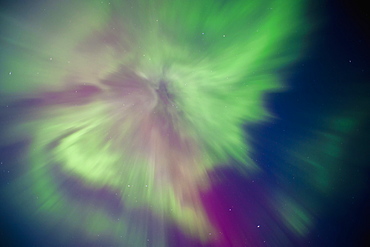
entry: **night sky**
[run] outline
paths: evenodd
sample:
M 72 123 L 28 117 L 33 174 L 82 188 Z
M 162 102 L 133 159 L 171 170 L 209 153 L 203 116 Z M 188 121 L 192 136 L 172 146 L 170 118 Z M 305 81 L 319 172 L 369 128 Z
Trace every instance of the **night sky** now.
M 188 1 L 181 0 L 61 1 L 17 1 L 0 1 L 0 246 L 130 246 L 177 247 L 302 246 L 306 247 L 349 246 L 370 246 L 370 168 L 369 164 L 370 86 L 370 14 L 365 4 L 350 1 L 236 0 L 212 0 Z

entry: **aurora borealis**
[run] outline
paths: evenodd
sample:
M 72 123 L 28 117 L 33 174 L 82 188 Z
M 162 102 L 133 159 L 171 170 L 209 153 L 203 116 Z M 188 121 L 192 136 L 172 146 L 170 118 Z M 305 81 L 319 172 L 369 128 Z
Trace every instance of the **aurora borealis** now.
M 0 12 L 0 103 L 1 219 L 2 237 L 9 246 L 149 246 L 157 247 L 298 246 L 361 246 L 366 228 L 347 238 L 338 238 L 347 228 L 338 227 L 345 221 L 358 226 L 357 215 L 347 218 L 354 210 L 364 218 L 367 202 L 370 169 L 367 165 L 367 135 L 364 130 L 369 122 L 369 103 L 368 71 L 360 55 L 349 52 L 344 65 L 336 58 L 338 47 L 319 39 L 332 23 L 324 17 L 327 6 L 303 1 L 284 0 L 240 1 L 205 0 L 197 1 L 163 0 L 148 0 L 84 1 L 46 1 L 4 4 Z M 340 41 L 334 33 L 327 36 Z

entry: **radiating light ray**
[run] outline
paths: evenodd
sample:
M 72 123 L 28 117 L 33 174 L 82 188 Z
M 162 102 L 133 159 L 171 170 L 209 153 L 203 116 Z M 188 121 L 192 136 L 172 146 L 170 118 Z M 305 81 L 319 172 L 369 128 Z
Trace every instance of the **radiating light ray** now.
M 30 215 L 47 217 L 45 225 L 61 222 L 63 228 L 70 229 L 63 238 L 68 239 L 70 232 L 79 232 L 96 241 L 102 236 L 114 244 L 121 243 L 143 246 L 147 243 L 150 221 L 158 222 L 153 246 L 164 246 L 166 242 L 165 230 L 173 223 L 187 236 L 204 241 L 217 241 L 217 229 L 209 220 L 200 195 L 212 185 L 208 175 L 215 168 L 239 163 L 246 174 L 252 174 L 259 169 L 250 156 L 251 147 L 243 126 L 268 120 L 271 116 L 265 108 L 264 95 L 268 92 L 282 90 L 278 71 L 297 60 L 304 46 L 301 39 L 307 30 L 302 16 L 304 3 L 287 0 L 248 2 L 242 1 L 200 1 L 192 2 L 164 1 L 84 1 L 80 3 L 55 4 L 48 6 L 56 16 L 40 15 L 25 26 L 20 22 L 5 18 L 15 29 L 9 28 L 1 45 L 7 49 L 2 65 L 1 82 L 0 90 L 11 106 L 25 113 L 6 130 L 4 143 L 12 143 L 23 138 L 30 141 L 23 155 L 27 172 L 13 186 L 12 192 L 27 186 L 27 190 L 20 197 L 18 203 L 27 198 L 26 194 L 39 197 L 25 211 Z M 84 198 L 72 193 L 81 188 L 80 194 L 93 193 L 97 199 Z M 110 208 L 111 200 L 116 207 Z

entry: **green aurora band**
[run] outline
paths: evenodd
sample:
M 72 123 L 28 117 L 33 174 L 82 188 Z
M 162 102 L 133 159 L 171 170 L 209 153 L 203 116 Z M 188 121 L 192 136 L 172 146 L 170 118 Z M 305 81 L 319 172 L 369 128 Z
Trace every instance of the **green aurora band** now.
M 31 140 L 21 159 L 27 172 L 13 185 L 13 191 L 27 186 L 27 190 L 16 199 L 15 205 L 27 202 L 27 207 L 21 210 L 36 221 L 41 214 L 46 228 L 59 221 L 66 237 L 77 232 L 93 240 L 99 235 L 130 246 L 145 246 L 149 219 L 134 219 L 133 214 L 149 209 L 156 221 L 156 239 L 150 239 L 152 246 L 165 246 L 166 221 L 176 225 L 187 235 L 205 241 L 212 241 L 216 229 L 209 221 L 202 205 L 199 193 L 207 190 L 211 182 L 207 174 L 217 167 L 234 165 L 247 175 L 259 170 L 250 157 L 252 149 L 244 126 L 266 121 L 273 117 L 265 108 L 264 97 L 266 93 L 284 90 L 280 71 L 298 59 L 304 50 L 303 37 L 309 28 L 304 19 L 304 2 L 289 0 L 259 1 L 222 1 L 139 0 L 135 1 L 86 1 L 55 3 L 45 6 L 49 15 L 37 7 L 30 16 L 19 17 L 21 21 L 2 14 L 1 18 L 7 22 L 6 35 L 0 39 L 5 48 L 1 65 L 6 74 L 2 73 L 0 87 L 3 103 L 26 98 L 41 102 L 24 110 L 12 126 L 5 130 L 4 146 L 24 139 Z M 56 181 L 62 173 L 66 183 L 72 180 L 88 190 L 107 189 L 123 203 L 125 211 L 113 217 L 94 203 L 84 204 L 82 200 L 72 200 Z M 29 195 L 37 195 L 37 200 L 29 200 Z

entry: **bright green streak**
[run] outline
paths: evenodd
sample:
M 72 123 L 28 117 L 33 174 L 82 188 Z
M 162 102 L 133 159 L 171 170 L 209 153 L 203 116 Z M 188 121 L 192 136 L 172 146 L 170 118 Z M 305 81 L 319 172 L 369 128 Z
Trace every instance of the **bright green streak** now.
M 11 75 L 2 72 L 0 90 L 10 95 L 21 95 L 31 92 L 35 95 L 42 91 L 57 91 L 69 86 L 65 84 L 66 78 L 72 78 L 75 84 L 89 83 L 102 88 L 104 92 L 95 97 L 92 103 L 80 106 L 55 105 L 43 109 L 35 120 L 26 120 L 18 124 L 9 135 L 10 140 L 26 135 L 33 137 L 26 159 L 30 159 L 28 179 L 32 182 L 32 193 L 40 195 L 40 203 L 34 206 L 52 217 L 60 217 L 77 228 L 84 226 L 87 235 L 94 236 L 99 232 L 115 236 L 120 241 L 119 234 L 133 235 L 128 231 L 135 222 L 127 215 L 123 215 L 121 223 L 104 216 L 104 212 L 94 207 L 88 209 L 97 213 L 86 213 L 84 220 L 79 219 L 78 213 L 65 219 L 68 205 L 75 207 L 77 212 L 83 208 L 79 203 L 67 201 L 54 185 L 47 172 L 53 166 L 57 166 L 67 175 L 81 180 L 89 189 L 107 187 L 118 194 L 130 211 L 142 207 L 149 207 L 157 218 L 175 222 L 188 234 L 205 240 L 212 230 L 198 198 L 198 191 L 208 188 L 207 172 L 232 160 L 239 161 L 249 173 L 257 168 L 250 158 L 251 148 L 242 126 L 270 119 L 271 115 L 265 110 L 264 95 L 269 92 L 283 90 L 277 71 L 294 62 L 299 56 L 303 47 L 301 39 L 307 28 L 302 17 L 302 1 L 283 0 L 267 1 L 184 1 L 174 0 L 152 1 L 143 1 L 90 2 L 55 7 L 56 12 L 53 18 L 41 15 L 34 24 L 38 29 L 14 25 L 9 30 L 9 38 L 3 38 L 9 48 L 2 65 L 5 71 L 12 71 Z M 101 81 L 119 73 L 122 67 L 129 68 L 148 84 L 148 88 L 156 87 L 161 79 L 166 81 L 170 92 L 174 97 L 171 108 L 163 108 L 167 114 L 165 120 L 172 125 L 182 139 L 190 142 L 194 150 L 171 150 L 167 153 L 165 144 L 159 151 L 155 149 L 164 137 L 154 132 L 144 138 L 149 144 L 149 150 L 143 151 L 140 123 L 145 121 L 144 115 L 153 111 L 153 105 L 158 104 L 154 95 L 146 94 L 142 98 L 123 96 L 120 102 L 109 100 L 117 97 L 117 93 L 101 85 Z M 97 38 L 96 32 L 115 36 L 116 43 L 89 42 Z M 138 232 L 145 232 L 145 222 L 136 233 L 133 241 L 138 247 L 141 236 Z M 60 144 L 51 150 L 47 147 L 57 139 Z M 133 102 L 137 105 L 134 111 L 125 107 Z M 186 194 L 191 196 L 184 205 Z M 158 246 L 163 245 L 162 240 L 158 240 Z M 178 158 L 166 158 L 170 154 Z

